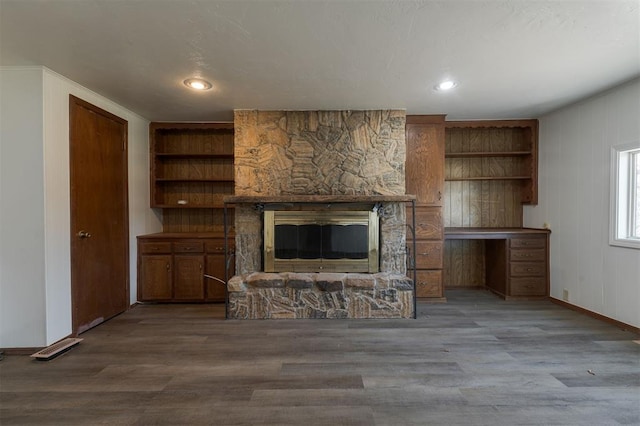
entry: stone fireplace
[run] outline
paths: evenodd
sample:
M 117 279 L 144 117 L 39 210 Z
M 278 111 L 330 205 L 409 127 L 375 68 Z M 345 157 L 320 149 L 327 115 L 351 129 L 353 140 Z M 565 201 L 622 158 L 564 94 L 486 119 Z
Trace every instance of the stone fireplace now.
M 236 258 L 237 275 L 228 280 L 228 318 L 409 318 L 414 316 L 415 303 L 412 281 L 406 277 L 406 204 L 413 198 L 405 195 L 405 112 L 400 110 L 352 111 L 271 111 L 237 110 L 235 114 L 235 195 L 225 200 L 235 206 Z

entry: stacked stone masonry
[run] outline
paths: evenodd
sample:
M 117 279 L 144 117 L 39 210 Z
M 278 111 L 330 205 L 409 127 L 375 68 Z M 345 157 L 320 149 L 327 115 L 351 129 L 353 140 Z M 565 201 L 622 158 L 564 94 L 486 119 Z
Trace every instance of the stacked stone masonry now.
M 413 285 L 412 280 L 403 275 L 388 273 L 366 274 L 316 273 L 256 273 L 235 276 L 228 282 L 228 300 L 227 314 L 229 319 L 287 319 L 320 318 L 338 319 L 349 318 L 414 318 Z
M 235 195 L 261 197 L 339 195 L 344 196 L 405 195 L 405 110 L 335 111 L 272 111 L 236 110 L 234 114 L 234 143 Z M 385 203 L 380 215 L 380 274 L 296 274 L 292 273 L 266 274 L 262 272 L 262 215 L 253 203 L 236 203 L 235 208 L 236 270 L 238 274 L 228 282 L 229 294 L 228 317 L 240 319 L 292 318 L 412 318 L 414 308 L 413 283 L 406 275 L 406 250 L 405 203 Z
M 353 195 L 401 195 L 405 193 L 405 110 L 341 111 L 272 111 L 236 110 L 234 116 L 235 136 L 234 140 L 235 160 L 235 195 L 281 195 L 285 194 L 308 195 L 334 194 Z

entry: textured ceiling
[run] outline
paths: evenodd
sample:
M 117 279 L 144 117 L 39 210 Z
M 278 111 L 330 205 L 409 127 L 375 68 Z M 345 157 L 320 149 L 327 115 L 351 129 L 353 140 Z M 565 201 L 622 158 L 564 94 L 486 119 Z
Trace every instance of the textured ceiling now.
M 640 1 L 361 1 L 355 0 L 307 1 L 89 0 L 0 0 L 0 66 L 43 65 L 105 96 L 152 121 L 232 120 L 232 109 L 290 109 L 295 110 L 405 108 L 409 114 L 447 114 L 449 119 L 532 118 L 640 75 Z M 201 76 L 214 83 L 214 90 L 197 94 L 181 85 L 185 77 Z M 434 92 L 433 85 L 447 76 L 460 83 L 453 93 Z

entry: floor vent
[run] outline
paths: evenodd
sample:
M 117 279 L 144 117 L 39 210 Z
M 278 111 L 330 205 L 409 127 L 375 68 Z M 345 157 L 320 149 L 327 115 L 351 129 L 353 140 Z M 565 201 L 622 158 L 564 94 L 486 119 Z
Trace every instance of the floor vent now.
M 38 360 L 47 361 L 52 359 L 64 353 L 80 343 L 84 339 L 78 338 L 66 338 L 47 347 L 31 355 L 34 358 Z

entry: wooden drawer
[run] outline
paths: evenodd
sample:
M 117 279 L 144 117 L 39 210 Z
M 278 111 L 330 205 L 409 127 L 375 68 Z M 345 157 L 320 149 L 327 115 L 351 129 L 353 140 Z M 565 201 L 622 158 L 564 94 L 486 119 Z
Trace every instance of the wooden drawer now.
M 443 259 L 443 243 L 439 241 L 416 241 L 416 269 L 442 269 Z M 412 244 L 409 244 L 410 249 L 413 248 Z
M 444 224 L 440 207 L 427 208 L 423 207 L 416 207 L 416 239 L 420 240 L 425 239 L 442 240 L 444 235 Z M 412 227 L 412 212 L 410 206 L 407 209 L 407 224 Z M 411 234 L 408 230 L 407 235 L 407 239 L 409 242 L 411 238 Z
M 532 263 L 534 262 L 511 262 L 510 265 L 510 275 L 513 277 L 523 276 L 534 277 L 546 277 L 546 267 L 544 262 Z
M 140 248 L 140 254 L 171 253 L 171 242 L 141 242 L 139 246 Z
M 510 248 L 545 248 L 546 242 L 546 238 L 511 238 L 510 241 Z
M 175 253 L 200 253 L 204 252 L 204 243 L 199 241 L 195 241 L 191 242 L 174 242 L 173 248 Z
M 205 243 L 206 251 L 208 253 L 219 253 L 224 254 L 225 246 L 224 239 L 216 239 L 214 240 L 210 240 Z M 228 248 L 232 253 L 234 249 L 235 243 L 231 238 L 228 242 Z
M 510 261 L 546 261 L 546 250 L 543 248 L 530 249 L 528 248 L 524 248 L 520 249 L 510 249 Z
M 545 296 L 547 292 L 546 289 L 546 277 L 521 277 L 519 278 L 511 278 L 510 287 L 510 296 Z
M 416 271 L 416 296 L 421 298 L 426 297 L 443 297 L 442 272 L 441 270 L 434 270 L 430 271 Z M 409 273 L 410 277 L 411 273 Z

